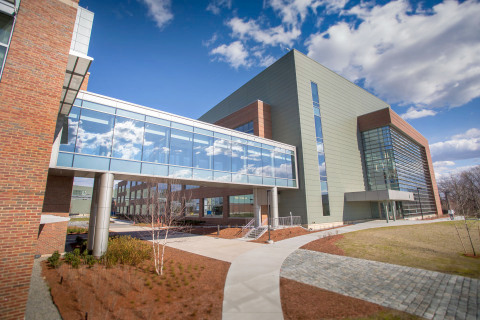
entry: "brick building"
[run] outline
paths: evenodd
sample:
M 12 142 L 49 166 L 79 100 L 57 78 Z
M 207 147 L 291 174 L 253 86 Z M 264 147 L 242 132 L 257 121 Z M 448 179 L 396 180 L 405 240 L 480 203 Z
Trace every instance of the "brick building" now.
M 81 85 L 86 71 L 80 72 L 69 64 L 77 61 L 86 53 L 79 53 L 72 38 L 81 33 L 76 26 L 78 11 L 78 0 L 21 0 L 0 0 L 0 150 L 0 235 L 0 251 L 2 256 L 0 260 L 0 312 L 2 319 L 19 319 L 23 318 L 29 288 L 31 272 L 35 253 L 50 252 L 54 249 L 62 249 L 65 241 L 66 221 L 62 217 L 68 215 L 69 199 L 73 177 L 58 177 L 47 175 L 58 114 L 62 112 L 60 105 L 64 106 L 63 113 L 67 112 L 69 99 Z

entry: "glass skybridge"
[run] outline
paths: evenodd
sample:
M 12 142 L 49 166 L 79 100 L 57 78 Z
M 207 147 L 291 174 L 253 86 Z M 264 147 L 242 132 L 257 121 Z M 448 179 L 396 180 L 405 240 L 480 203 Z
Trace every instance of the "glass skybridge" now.
M 203 122 L 179 116 L 92 93 L 83 91 L 78 94 L 62 131 L 53 148 L 51 165 L 52 169 L 67 169 L 82 172 L 109 172 L 118 175 L 153 177 L 212 184 L 217 183 L 262 187 L 297 188 L 296 150 L 293 146 Z

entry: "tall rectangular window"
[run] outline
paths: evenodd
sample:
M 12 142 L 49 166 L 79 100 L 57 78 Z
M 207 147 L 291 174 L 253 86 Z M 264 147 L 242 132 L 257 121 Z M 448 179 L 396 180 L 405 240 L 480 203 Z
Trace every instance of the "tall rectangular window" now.
M 3 69 L 5 63 L 5 59 L 8 51 L 9 45 L 14 23 L 14 17 L 0 12 L 0 79 Z
M 312 97 L 313 105 L 314 117 L 314 121 L 316 137 L 316 146 L 318 157 L 319 171 L 321 187 L 322 198 L 323 208 L 323 215 L 328 216 L 330 215 L 327 177 L 326 172 L 325 157 L 322 126 L 319 101 L 318 88 L 316 83 L 311 82 Z

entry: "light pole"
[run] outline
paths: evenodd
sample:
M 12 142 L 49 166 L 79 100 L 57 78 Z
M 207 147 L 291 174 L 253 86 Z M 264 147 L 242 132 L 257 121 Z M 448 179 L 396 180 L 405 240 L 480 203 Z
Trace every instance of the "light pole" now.
M 424 219 L 423 212 L 421 203 L 420 194 L 419 190 L 422 188 L 418 187 L 417 186 L 418 201 L 419 199 L 420 208 L 422 219 L 423 221 Z
M 270 201 L 270 190 L 267 190 L 267 204 L 268 212 L 267 210 L 268 224 L 268 242 L 270 245 L 273 241 L 271 239 L 270 226 L 271 222 L 271 218 Z

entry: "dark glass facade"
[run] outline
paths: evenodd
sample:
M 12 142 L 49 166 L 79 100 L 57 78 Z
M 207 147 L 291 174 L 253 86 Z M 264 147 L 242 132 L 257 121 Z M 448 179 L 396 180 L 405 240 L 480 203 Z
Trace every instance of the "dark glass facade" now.
M 368 190 L 386 190 L 386 189 L 410 192 L 414 193 L 415 201 L 403 201 L 400 206 L 401 212 L 404 216 L 424 214 L 436 214 L 436 210 L 433 190 L 430 182 L 431 180 L 425 149 L 393 127 L 389 126 L 382 127 L 362 132 L 362 139 L 368 186 Z
M 246 133 L 253 134 L 254 134 L 254 127 L 253 120 L 235 128 L 234 130 L 235 130 Z

